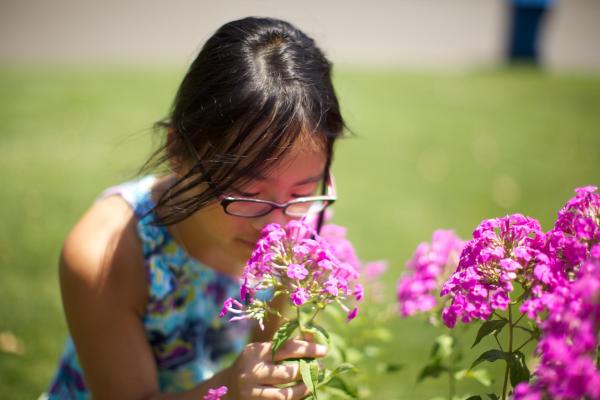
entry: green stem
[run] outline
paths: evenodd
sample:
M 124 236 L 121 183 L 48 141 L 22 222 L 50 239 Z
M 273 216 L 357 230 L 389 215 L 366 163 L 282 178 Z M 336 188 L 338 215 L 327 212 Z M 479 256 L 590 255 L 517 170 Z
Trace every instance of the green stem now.
M 531 341 L 535 338 L 533 336 L 531 337 L 517 348 L 516 350 L 515 348 L 515 352 L 519 351 L 520 350 Z
M 450 335 L 452 339 L 452 347 L 450 356 L 448 358 L 448 364 L 449 386 L 449 391 L 448 396 L 449 400 L 451 400 L 454 398 L 456 390 L 456 382 L 455 373 L 456 367 L 457 349 L 459 348 L 459 344 L 457 343 L 457 339 L 454 333 L 454 331 L 450 331 Z
M 507 319 L 499 314 L 495 309 L 493 312 L 493 316 L 494 315 L 501 320 L 505 320 L 506 321 Z
M 300 332 L 302 339 L 306 340 L 305 334 L 304 325 L 302 322 L 301 316 L 300 307 L 296 307 L 298 324 Z
M 321 308 L 317 307 L 316 311 L 315 312 L 307 322 L 306 325 L 310 325 L 317 315 L 321 310 Z
M 509 342 L 509 347 L 508 349 L 509 357 L 512 357 L 513 349 L 513 328 L 514 328 L 512 320 L 512 311 L 510 303 L 508 307 Z M 506 366 L 503 385 L 502 398 L 504 400 L 506 400 L 506 395 L 508 383 L 509 371 L 509 360 L 506 360 Z
M 455 388 L 455 380 L 453 368 L 450 368 L 449 373 L 449 400 L 451 400 L 454 398 Z
M 501 351 L 505 351 L 504 350 L 498 338 L 497 334 L 495 334 L 493 335 Z
M 519 325 L 518 324 L 525 315 L 526 314 L 521 314 L 519 318 L 515 321 L 513 325 L 515 326 Z

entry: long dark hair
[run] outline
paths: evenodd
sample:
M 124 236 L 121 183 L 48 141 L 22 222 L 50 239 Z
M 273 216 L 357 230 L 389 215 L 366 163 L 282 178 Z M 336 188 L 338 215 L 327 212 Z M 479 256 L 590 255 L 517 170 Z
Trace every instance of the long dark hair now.
M 168 117 L 156 123 L 155 127 L 167 131 L 165 143 L 147 160 L 143 170 L 166 164 L 193 166 L 163 193 L 156 205 L 159 224 L 169 225 L 184 219 L 233 187 L 239 187 L 273 168 L 285 152 L 295 145 L 318 146 L 327 154 L 327 172 L 332 158 L 334 141 L 343 134 L 345 127 L 331 79 L 331 64 L 312 39 L 289 23 L 278 19 L 250 17 L 226 23 L 208 39 L 186 74 L 179 88 Z M 181 196 L 202 183 L 207 183 L 199 194 L 192 196 Z

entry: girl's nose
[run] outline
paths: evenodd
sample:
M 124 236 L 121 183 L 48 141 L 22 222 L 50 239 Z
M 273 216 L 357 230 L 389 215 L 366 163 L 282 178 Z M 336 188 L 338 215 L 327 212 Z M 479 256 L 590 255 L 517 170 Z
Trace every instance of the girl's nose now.
M 284 227 L 291 218 L 284 214 L 282 209 L 274 209 L 268 214 L 264 216 L 257 218 L 252 219 L 252 224 L 254 228 L 258 231 L 262 230 L 265 225 L 272 223 L 276 223 Z

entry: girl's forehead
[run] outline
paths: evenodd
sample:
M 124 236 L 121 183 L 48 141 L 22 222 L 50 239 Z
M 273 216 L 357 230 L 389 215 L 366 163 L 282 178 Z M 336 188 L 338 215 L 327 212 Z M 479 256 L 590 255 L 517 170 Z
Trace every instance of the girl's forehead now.
M 276 165 L 267 172 L 257 177 L 256 181 L 272 184 L 283 183 L 288 184 L 290 183 L 296 185 L 307 183 L 317 182 L 323 179 L 325 171 L 326 157 L 325 151 L 320 149 L 301 149 L 288 152 Z

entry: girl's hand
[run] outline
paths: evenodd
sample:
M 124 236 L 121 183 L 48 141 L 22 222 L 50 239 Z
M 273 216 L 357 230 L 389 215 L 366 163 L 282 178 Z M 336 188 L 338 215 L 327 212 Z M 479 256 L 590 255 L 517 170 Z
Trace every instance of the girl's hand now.
M 306 358 L 317 358 L 325 356 L 327 351 L 326 346 L 300 340 L 290 340 L 283 345 L 272 358 L 272 346 L 270 342 L 248 344 L 230 368 L 232 375 L 230 383 L 231 387 L 230 398 L 235 399 L 280 399 L 291 400 L 300 399 L 310 394 L 308 388 L 301 382 L 295 385 L 284 388 L 278 388 L 274 386 L 295 382 L 300 379 L 299 363 L 279 364 L 279 362 L 287 359 Z

